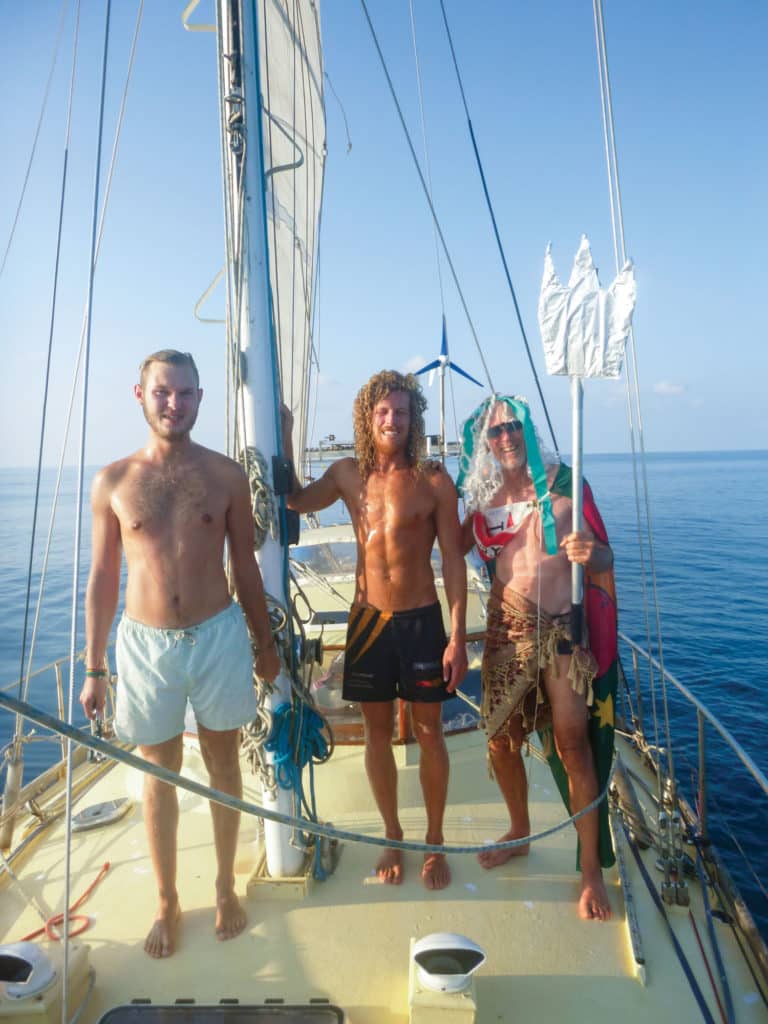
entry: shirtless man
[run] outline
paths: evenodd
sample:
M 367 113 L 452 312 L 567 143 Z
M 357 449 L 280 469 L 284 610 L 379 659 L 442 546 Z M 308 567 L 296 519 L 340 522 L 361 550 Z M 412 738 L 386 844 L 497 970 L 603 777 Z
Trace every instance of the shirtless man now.
M 177 773 L 181 770 L 185 708 L 188 697 L 196 713 L 201 751 L 214 788 L 238 798 L 242 793 L 239 759 L 239 727 L 256 717 L 252 650 L 243 611 L 257 644 L 256 672 L 271 682 L 279 672 L 280 662 L 272 638 L 260 572 L 254 556 L 254 532 L 247 478 L 236 462 L 190 441 L 202 394 L 192 355 L 168 349 L 144 359 L 134 393 L 149 426 L 147 446 L 99 471 L 92 486 L 92 564 L 86 596 L 86 680 L 79 699 L 89 720 L 103 715 L 106 685 L 105 657 L 108 636 L 118 603 L 122 551 L 128 567 L 124 614 L 118 627 L 116 732 L 121 739 L 137 744 L 144 759 Z M 159 910 L 145 942 L 146 953 L 158 959 L 174 953 L 180 910 L 176 885 L 177 789 L 147 774 L 144 785 L 144 812 L 151 858 L 159 892 Z M 230 939 L 243 931 L 247 919 L 234 890 L 234 866 L 240 813 L 211 801 L 217 867 L 215 932 L 218 939 Z M 222 562 L 226 538 L 240 605 L 232 603 Z
M 382 370 L 361 389 L 354 403 L 355 458 L 343 458 L 333 463 L 320 479 L 301 488 L 297 480 L 287 505 L 302 513 L 318 511 L 342 499 L 349 511 L 357 540 L 356 590 L 348 626 L 343 698 L 360 702 L 365 725 L 367 774 L 388 838 L 402 840 L 403 832 L 398 815 L 396 766 L 392 750 L 394 697 L 409 701 L 414 732 L 420 745 L 420 777 L 427 814 L 426 842 L 442 845 L 449 770 L 448 756 L 442 732 L 441 703 L 459 687 L 467 668 L 465 641 L 466 569 L 460 546 L 461 537 L 455 486 L 441 465 L 422 461 L 425 401 L 415 377 Z M 430 559 L 436 536 L 442 553 L 445 587 L 451 612 L 451 634 L 447 644 Z M 427 854 L 421 873 L 426 888 L 441 889 L 450 883 L 450 868 L 443 854 Z M 403 876 L 402 852 L 388 848 L 377 864 L 377 875 L 383 883 L 400 884 Z M 284 409 L 284 438 L 290 438 L 290 414 Z
M 529 416 L 525 402 L 499 397 L 492 406 L 483 430 L 478 433 L 464 493 L 472 512 L 463 523 L 465 551 L 475 544 L 486 561 L 495 560 L 495 574 L 488 609 L 488 629 L 483 664 L 483 721 L 487 733 L 491 766 L 510 814 L 510 827 L 498 842 L 522 838 L 530 834 L 527 800 L 527 780 L 520 751 L 526 735 L 536 728 L 552 724 L 556 748 L 568 776 L 571 810 L 575 813 L 593 801 L 598 792 L 593 757 L 587 734 L 587 696 L 597 666 L 588 650 L 575 652 L 570 641 L 571 562 L 600 573 L 611 568 L 614 559 L 609 545 L 598 540 L 589 528 L 571 533 L 572 499 L 549 491 L 558 553 L 549 555 L 544 547 L 541 501 L 555 480 L 558 466 L 541 466 L 539 495 L 532 479 L 522 421 Z M 611 912 L 598 854 L 598 813 L 596 809 L 575 822 L 581 845 L 582 885 L 578 911 L 584 919 L 608 920 Z M 480 864 L 489 869 L 498 866 L 513 856 L 528 854 L 527 844 L 504 850 L 490 850 L 479 855 Z M 494 463 L 499 486 L 488 500 L 477 499 Z

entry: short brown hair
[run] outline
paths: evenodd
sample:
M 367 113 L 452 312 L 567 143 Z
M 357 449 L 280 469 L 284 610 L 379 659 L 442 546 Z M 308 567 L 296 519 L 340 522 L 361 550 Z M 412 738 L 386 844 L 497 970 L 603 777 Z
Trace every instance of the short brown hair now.
M 147 372 L 151 364 L 156 362 L 179 366 L 187 366 L 192 370 L 195 380 L 195 386 L 199 388 L 199 373 L 192 355 L 188 352 L 171 349 L 158 351 L 146 357 L 140 365 L 140 385 L 144 387 Z
M 374 468 L 376 456 L 372 425 L 372 412 L 377 403 L 393 392 L 403 391 L 409 398 L 410 420 L 406 449 L 406 456 L 409 466 L 418 469 L 424 456 L 426 447 L 424 418 L 427 402 L 419 383 L 414 375 L 385 370 L 374 375 L 359 391 L 354 401 L 353 418 L 355 449 L 360 474 L 365 481 Z

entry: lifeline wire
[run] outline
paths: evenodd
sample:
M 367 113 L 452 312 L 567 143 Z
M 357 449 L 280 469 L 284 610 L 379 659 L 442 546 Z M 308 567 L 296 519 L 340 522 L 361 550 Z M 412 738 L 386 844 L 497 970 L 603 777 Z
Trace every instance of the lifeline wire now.
M 555 825 L 529 836 L 501 843 L 461 845 L 442 845 L 392 839 L 382 836 L 371 836 L 339 829 L 317 822 L 312 822 L 257 805 L 211 788 L 180 774 L 161 768 L 94 735 L 89 734 L 33 706 L 0 692 L 0 705 L 91 750 L 101 753 L 113 760 L 127 765 L 177 787 L 240 812 L 253 815 L 320 836 L 365 844 L 426 853 L 472 854 L 492 850 L 504 850 L 541 840 L 560 831 L 592 811 L 607 797 L 617 762 L 614 762 L 605 787 L 589 805 Z

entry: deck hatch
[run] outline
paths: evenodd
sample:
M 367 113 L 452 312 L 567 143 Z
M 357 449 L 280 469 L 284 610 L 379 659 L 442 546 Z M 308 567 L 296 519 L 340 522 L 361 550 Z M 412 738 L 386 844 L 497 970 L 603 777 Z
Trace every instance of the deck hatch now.
M 100 1018 L 99 1024 L 343 1024 L 345 1018 L 342 1010 L 329 1004 L 281 1005 L 237 1005 L 228 1002 L 219 1004 L 179 1005 L 157 1005 L 145 1004 L 116 1007 L 110 1010 Z

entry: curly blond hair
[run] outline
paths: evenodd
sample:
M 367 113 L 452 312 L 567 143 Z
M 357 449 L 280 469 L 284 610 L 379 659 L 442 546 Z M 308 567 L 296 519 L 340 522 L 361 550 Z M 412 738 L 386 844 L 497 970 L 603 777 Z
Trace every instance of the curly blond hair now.
M 414 375 L 385 370 L 374 375 L 360 390 L 355 399 L 353 409 L 353 424 L 356 456 L 361 476 L 365 481 L 374 469 L 376 457 L 372 425 L 373 410 L 377 403 L 393 392 L 405 392 L 409 395 L 410 422 L 405 455 L 410 467 L 421 470 L 426 447 L 424 416 L 427 402 L 419 383 Z

